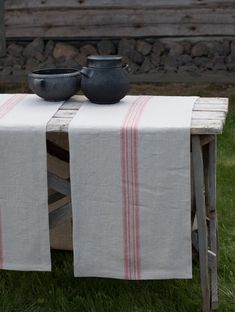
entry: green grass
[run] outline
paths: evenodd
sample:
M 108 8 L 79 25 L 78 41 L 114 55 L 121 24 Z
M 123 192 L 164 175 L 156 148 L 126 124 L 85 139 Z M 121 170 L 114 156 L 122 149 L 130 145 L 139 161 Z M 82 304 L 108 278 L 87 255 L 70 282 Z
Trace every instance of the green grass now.
M 52 273 L 37 273 L 5 271 L 0 272 L 0 312 L 36 312 L 61 311 L 104 312 L 108 311 L 119 312 L 192 312 L 201 311 L 201 297 L 198 264 L 193 265 L 193 280 L 178 280 L 131 282 L 107 279 L 89 278 L 73 278 L 73 261 L 71 252 L 52 252 L 53 269 Z M 229 96 L 231 105 L 227 121 L 223 135 L 219 136 L 218 143 L 217 199 L 219 226 L 220 254 L 219 279 L 219 297 L 220 307 L 218 311 L 225 312 L 235 312 L 235 229 L 234 225 L 235 219 L 235 87 L 229 86 L 207 86 L 159 85 L 146 84 L 133 86 L 131 94 L 140 94 L 185 95 L 218 96 Z

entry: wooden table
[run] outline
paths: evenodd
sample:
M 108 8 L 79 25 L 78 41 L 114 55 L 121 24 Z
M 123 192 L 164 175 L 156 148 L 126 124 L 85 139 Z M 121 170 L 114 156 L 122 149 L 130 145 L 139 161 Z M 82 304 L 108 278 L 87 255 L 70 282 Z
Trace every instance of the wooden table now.
M 199 255 L 201 285 L 203 306 L 203 312 L 207 312 L 216 309 L 218 305 L 217 271 L 218 261 L 218 244 L 216 202 L 216 144 L 217 134 L 222 133 L 228 109 L 228 98 L 199 98 L 195 104 L 192 115 L 191 130 L 191 158 L 192 176 L 191 181 L 192 197 L 191 201 L 192 219 L 192 242 L 194 251 Z M 49 213 L 50 229 L 54 228 L 66 220 L 71 220 L 72 212 L 70 198 L 69 165 L 68 135 L 67 133 L 69 123 L 78 110 L 85 97 L 79 96 L 74 100 L 64 103 L 48 124 L 47 129 L 48 167 L 48 185 L 51 190 L 49 198 L 49 204 L 57 207 Z M 58 143 L 61 136 L 63 144 Z

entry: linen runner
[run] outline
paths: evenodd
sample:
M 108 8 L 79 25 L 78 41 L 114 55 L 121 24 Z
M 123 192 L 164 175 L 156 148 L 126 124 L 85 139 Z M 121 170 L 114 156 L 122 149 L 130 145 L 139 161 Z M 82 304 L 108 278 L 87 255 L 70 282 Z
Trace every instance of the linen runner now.
M 192 108 L 197 97 L 126 96 L 120 103 L 112 105 L 98 105 L 88 102 L 83 104 L 69 126 L 71 189 L 72 193 L 73 223 L 74 267 L 75 276 L 87 276 L 108 277 L 135 280 L 144 279 L 192 278 L 190 198 L 190 129 Z
M 35 95 L 19 94 L 12 95 L 8 94 L 0 95 L 0 269 L 25 270 L 41 270 L 46 271 L 51 269 L 49 237 L 47 179 L 46 127 L 47 123 L 57 110 L 62 103 L 50 103 L 43 100 Z

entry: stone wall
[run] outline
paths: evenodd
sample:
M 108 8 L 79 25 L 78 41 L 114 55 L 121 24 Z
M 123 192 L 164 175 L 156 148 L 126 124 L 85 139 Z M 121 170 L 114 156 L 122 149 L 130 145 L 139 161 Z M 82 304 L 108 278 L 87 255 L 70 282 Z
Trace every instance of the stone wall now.
M 220 72 L 235 72 L 235 41 L 227 39 L 222 39 L 207 41 L 199 41 L 181 40 L 175 41 L 155 39 L 156 38 L 138 39 L 102 40 L 88 41 L 75 41 L 71 43 L 51 41 L 46 41 L 40 38 L 36 38 L 32 42 L 28 43 L 10 42 L 7 47 L 7 53 L 5 57 L 0 58 L 0 73 L 1 81 L 13 79 L 16 76 L 25 76 L 28 71 L 41 68 L 72 67 L 80 68 L 86 64 L 87 56 L 93 54 L 118 54 L 124 56 L 122 61 L 129 63 L 131 73 L 137 76 L 143 74 L 163 73 L 167 74 L 176 73 L 203 73 L 208 72 L 216 74 Z

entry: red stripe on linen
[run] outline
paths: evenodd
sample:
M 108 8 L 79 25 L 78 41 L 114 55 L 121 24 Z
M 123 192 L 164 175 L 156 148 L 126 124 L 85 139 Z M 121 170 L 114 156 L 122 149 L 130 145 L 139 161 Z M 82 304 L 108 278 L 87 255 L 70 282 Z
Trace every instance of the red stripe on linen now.
M 120 135 L 121 143 L 121 158 L 122 178 L 122 182 L 123 204 L 123 213 L 124 235 L 124 264 L 125 278 L 130 280 L 131 276 L 131 266 L 132 268 L 131 261 L 131 250 L 130 241 L 131 243 L 130 234 L 130 221 L 129 200 L 129 187 L 128 164 L 128 138 L 126 129 L 131 117 L 137 108 L 140 101 L 141 103 L 141 98 L 139 98 L 133 102 L 128 111 L 125 119 L 121 128 L 121 137 Z
M 130 171 L 130 186 L 131 184 L 130 191 L 130 195 L 132 200 L 130 203 L 130 207 L 129 207 L 131 215 L 131 219 L 132 221 L 130 230 L 132 233 L 132 241 L 131 241 L 133 252 L 132 256 L 133 266 L 133 278 L 131 279 L 137 279 L 137 259 L 136 238 L 136 220 L 135 216 L 136 212 L 135 199 L 135 182 L 134 177 L 135 179 L 134 168 L 134 160 L 133 137 L 133 126 L 138 115 L 145 102 L 145 98 L 144 97 L 140 98 L 142 99 L 141 103 L 139 103 L 138 108 L 135 112 L 135 113 L 131 121 L 128 126 L 129 134 L 129 138 L 130 136 L 129 142 L 130 158 L 128 166 Z
M 16 94 L 7 99 L 0 107 L 0 119 L 3 117 L 15 107 L 18 103 L 24 99 L 27 95 L 23 94 Z M 2 231 L 2 227 L 1 210 L 0 212 L 0 269 L 4 268 L 3 267 L 3 248 Z
M 7 113 L 8 113 L 20 102 L 28 95 L 25 94 L 18 94 L 11 97 L 7 100 L 6 100 L 4 104 L 0 106 L 0 118 L 4 117 Z
M 139 120 L 144 108 L 151 97 L 146 96 L 142 96 L 131 104 L 121 128 L 121 157 L 122 179 L 123 207 L 123 222 L 124 226 L 123 230 L 124 240 L 124 263 L 125 279 L 140 279 L 140 254 L 139 231 L 139 209 L 138 205 L 139 201 L 138 196 L 138 168 L 137 145 L 137 138 L 136 134 Z
M 150 96 L 146 96 L 144 102 L 139 111 L 139 113 L 135 120 L 135 122 L 133 126 L 133 134 L 132 138 L 134 146 L 133 160 L 134 168 L 133 173 L 134 177 L 133 178 L 134 182 L 133 184 L 134 188 L 135 202 L 135 247 L 136 253 L 135 257 L 136 261 L 136 278 L 137 280 L 141 279 L 141 273 L 140 242 L 140 238 L 139 217 L 139 185 L 138 164 L 138 129 L 139 121 L 143 112 L 144 109 L 148 103 L 151 98 Z

